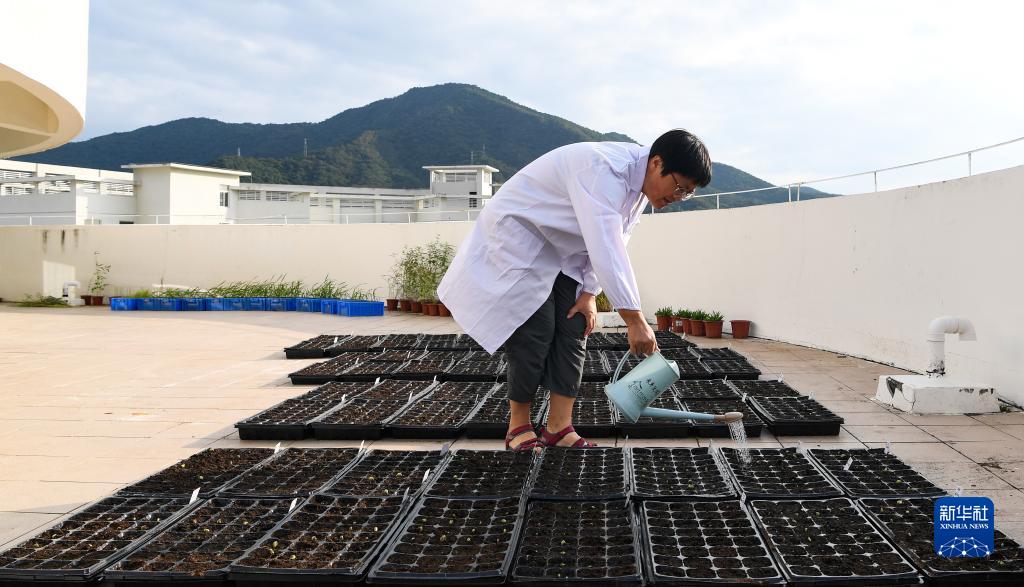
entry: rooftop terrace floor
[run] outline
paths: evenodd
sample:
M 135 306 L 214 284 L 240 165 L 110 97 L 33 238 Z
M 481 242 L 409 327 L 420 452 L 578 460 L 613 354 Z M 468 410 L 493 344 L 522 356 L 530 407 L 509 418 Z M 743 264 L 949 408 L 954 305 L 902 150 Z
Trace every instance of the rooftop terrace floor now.
M 236 312 L 208 313 L 111 313 L 108 308 L 43 309 L 0 306 L 0 549 L 92 501 L 208 447 L 274 446 L 274 441 L 239 441 L 234 422 L 311 388 L 292 385 L 286 376 L 314 360 L 285 360 L 282 348 L 314 335 L 326 333 L 445 333 L 461 331 L 451 319 L 394 314 L 381 318 L 347 318 L 315 314 Z M 872 403 L 878 375 L 902 373 L 898 369 L 829 352 L 761 339 L 695 339 L 701 346 L 732 346 L 768 376 L 782 375 L 787 383 L 813 397 L 846 420 L 838 437 L 776 437 L 767 431 L 750 441 L 753 447 L 795 446 L 835 448 L 881 447 L 891 440 L 893 452 L 942 488 L 991 497 L 995 504 L 997 528 L 1024 543 L 1024 412 L 974 416 L 912 416 Z M 630 440 L 630 445 L 665 446 L 707 446 L 709 438 Z M 382 440 L 368 443 L 381 449 L 438 448 L 443 442 Z M 459 439 L 452 448 L 502 448 L 502 441 Z M 306 441 L 282 442 L 282 446 L 359 446 L 359 441 Z M 616 439 L 596 439 L 600 445 L 615 445 Z M 715 439 L 716 447 L 732 443 Z

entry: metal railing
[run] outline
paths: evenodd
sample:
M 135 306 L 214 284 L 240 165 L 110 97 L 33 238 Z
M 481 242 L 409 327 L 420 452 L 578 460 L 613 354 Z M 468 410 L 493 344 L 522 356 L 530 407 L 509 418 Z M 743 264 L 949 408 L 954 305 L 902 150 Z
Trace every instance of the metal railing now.
M 11 215 L 0 213 L 0 226 L 23 226 L 77 224 L 80 219 L 83 224 L 106 224 L 111 225 L 125 223 L 145 225 L 155 225 L 182 224 L 208 225 L 219 224 L 352 224 L 375 223 L 388 224 L 473 221 L 482 209 L 464 210 L 412 211 L 373 213 L 334 213 L 322 216 L 312 215 L 275 215 L 237 218 L 205 214 L 122 214 L 104 213 L 79 216 L 72 213 L 44 213 L 29 215 Z
M 721 196 L 780 190 L 787 190 L 787 202 L 801 201 L 801 187 L 809 185 L 853 178 L 871 176 L 873 180 L 874 191 L 878 192 L 878 174 L 901 169 L 905 169 L 960 157 L 966 157 L 966 165 L 967 175 L 958 177 L 970 177 L 973 173 L 973 155 L 977 153 L 1024 141 L 1024 136 L 1014 139 L 991 145 L 953 154 L 925 160 L 862 172 L 810 180 L 797 181 L 782 185 L 754 189 L 696 195 L 693 199 L 714 197 L 716 201 L 715 209 L 721 209 Z

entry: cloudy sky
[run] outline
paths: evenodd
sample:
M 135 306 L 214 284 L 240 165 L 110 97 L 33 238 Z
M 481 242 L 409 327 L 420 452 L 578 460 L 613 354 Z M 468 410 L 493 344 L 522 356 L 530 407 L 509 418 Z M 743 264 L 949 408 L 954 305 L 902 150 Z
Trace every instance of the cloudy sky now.
M 1024 76 L 1020 76 L 1024 2 L 761 1 L 741 2 L 627 1 L 287 0 L 91 0 L 88 120 L 81 139 L 195 115 L 233 122 L 321 121 L 342 110 L 400 94 L 411 87 L 450 82 L 472 83 L 523 104 L 600 131 L 620 131 L 646 144 L 667 128 L 688 127 L 706 140 L 714 158 L 778 183 L 850 173 L 935 157 L 1024 136 Z M 961 159 L 907 172 L 882 174 L 881 185 L 905 183 L 926 172 L 930 178 L 961 175 L 967 162 Z M 975 171 L 1024 161 L 1024 143 L 1015 147 L 975 155 Z M 838 191 L 857 190 L 846 183 L 817 186 Z

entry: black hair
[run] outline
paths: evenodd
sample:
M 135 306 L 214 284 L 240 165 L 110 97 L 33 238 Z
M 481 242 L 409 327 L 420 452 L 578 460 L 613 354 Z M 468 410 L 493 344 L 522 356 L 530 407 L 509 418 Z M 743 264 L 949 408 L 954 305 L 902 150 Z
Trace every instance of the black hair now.
M 710 156 L 705 145 L 698 137 L 683 129 L 674 129 L 663 134 L 652 144 L 649 157 L 660 156 L 663 162 L 661 173 L 663 177 L 670 173 L 677 173 L 694 181 L 698 187 L 706 187 L 712 180 L 712 164 Z

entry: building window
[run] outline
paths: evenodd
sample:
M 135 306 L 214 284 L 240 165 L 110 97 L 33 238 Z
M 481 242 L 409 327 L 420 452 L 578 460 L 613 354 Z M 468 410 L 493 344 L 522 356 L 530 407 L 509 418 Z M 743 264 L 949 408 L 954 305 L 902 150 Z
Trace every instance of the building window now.
M 130 225 L 134 224 L 134 221 L 119 220 L 119 224 L 122 225 Z
M 220 207 L 228 207 L 228 201 L 229 193 L 225 191 L 221 191 L 219 195 L 220 201 Z
M 276 201 L 280 202 L 284 201 L 288 201 L 289 197 L 289 193 L 282 191 L 266 191 L 266 201 Z
M 260 195 L 259 191 L 253 190 L 242 190 L 238 192 L 238 200 L 248 200 L 253 201 L 260 200 Z
M 468 207 L 472 209 L 478 208 L 479 203 L 477 198 L 469 198 L 469 202 Z
M 476 172 L 443 172 L 443 183 L 452 183 L 474 181 L 476 176 Z

